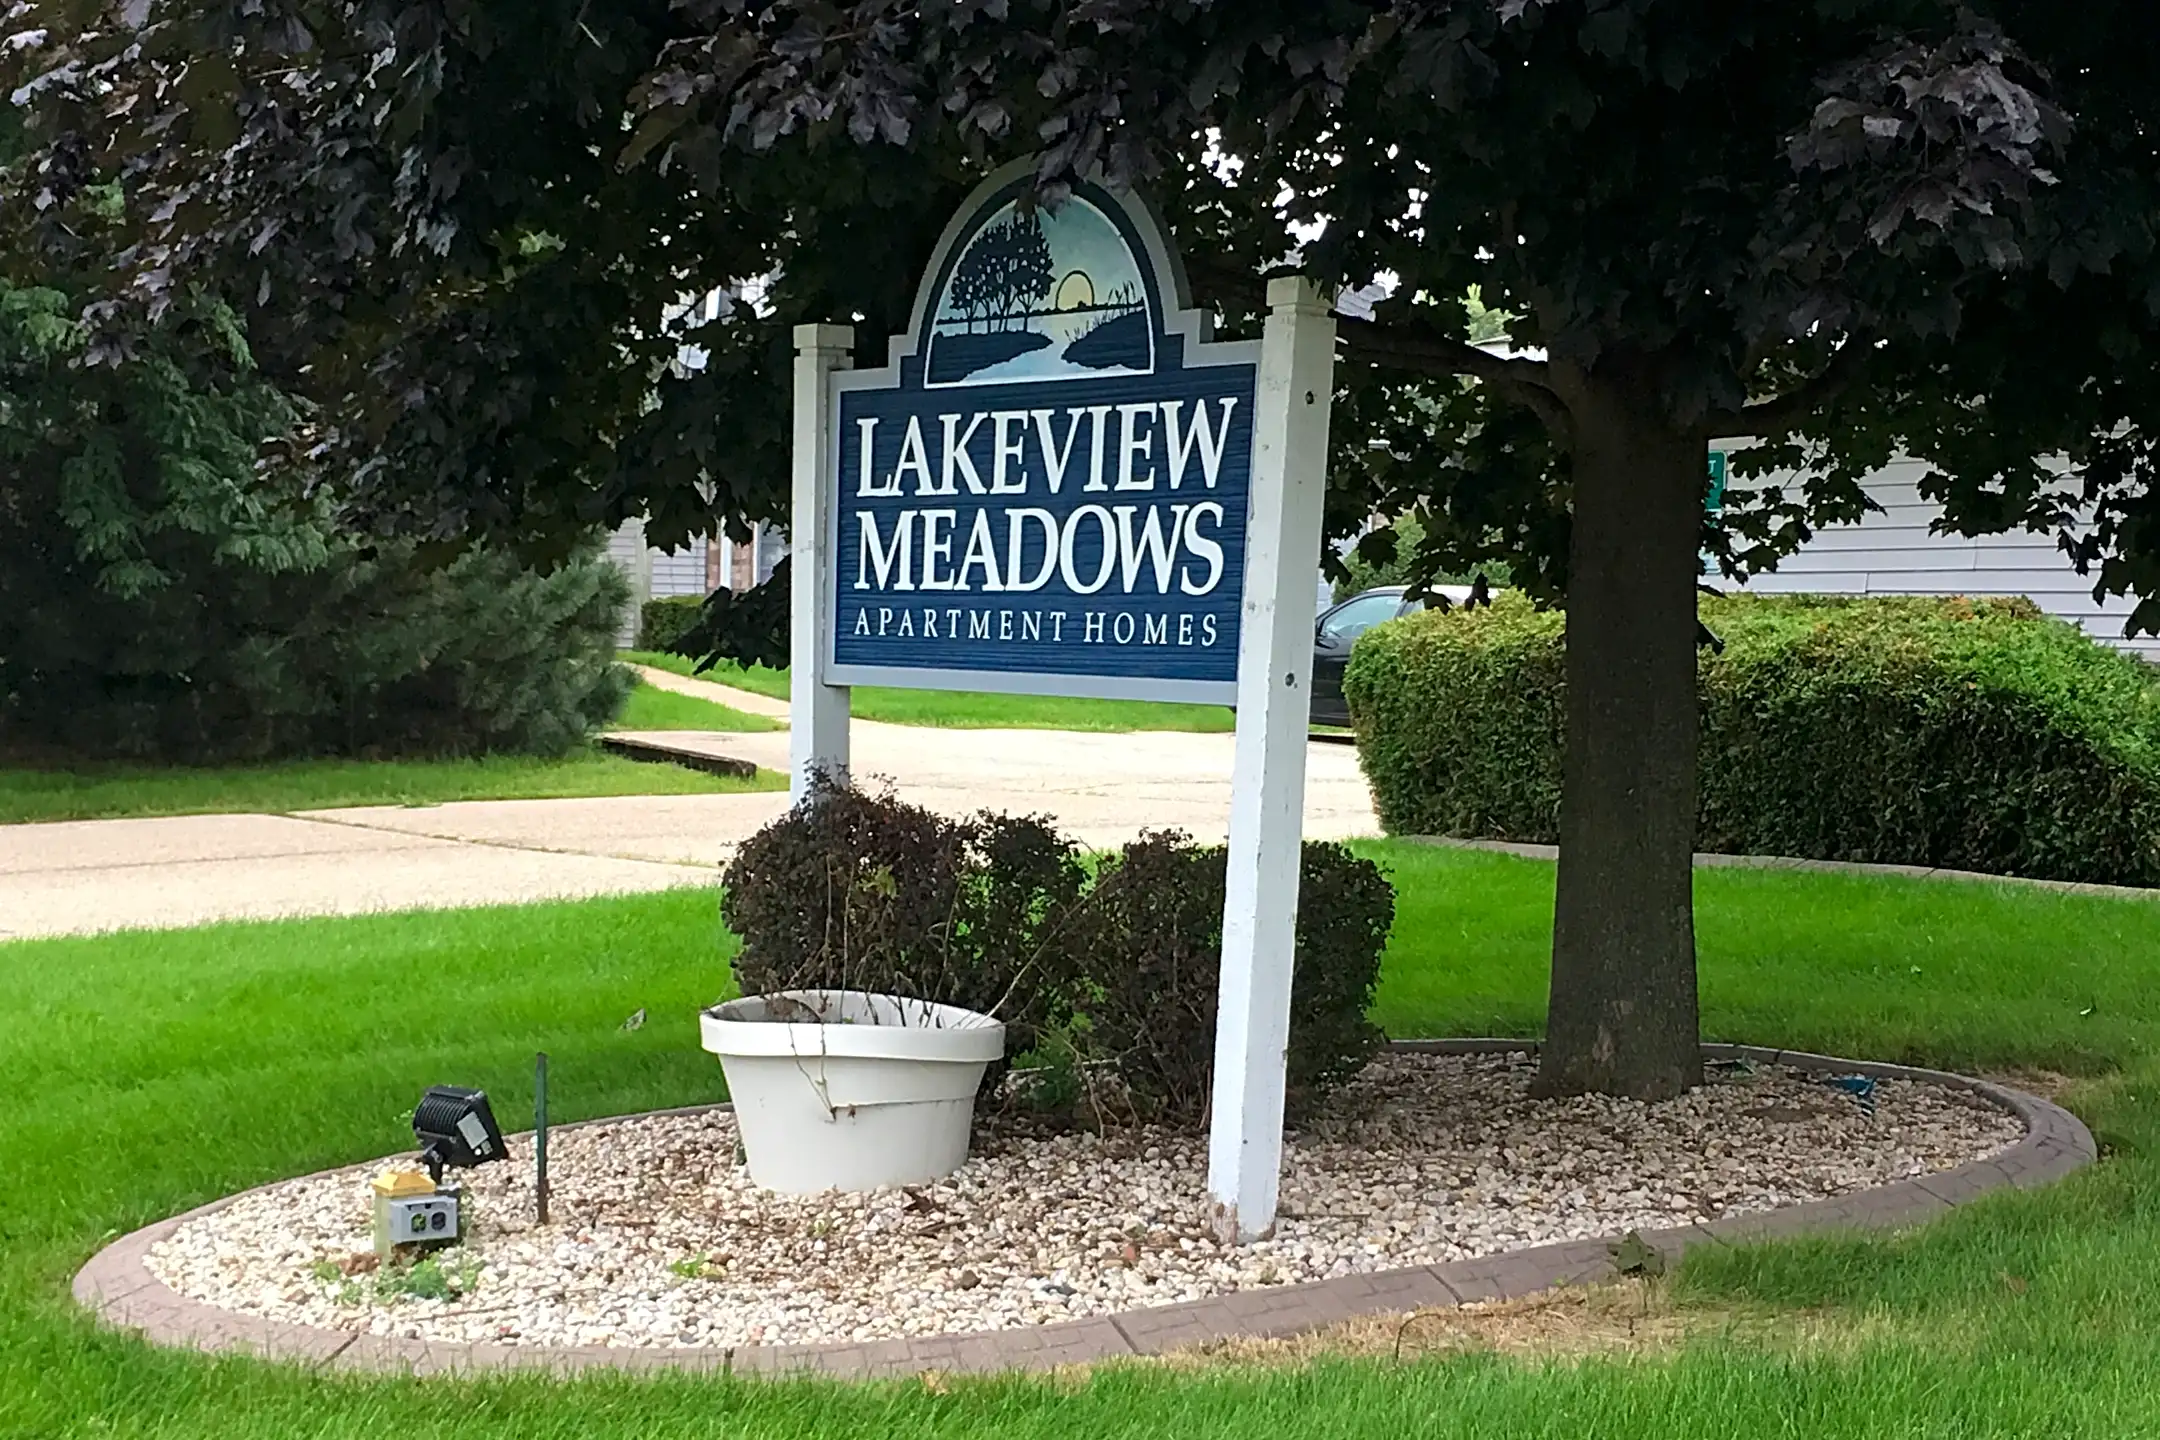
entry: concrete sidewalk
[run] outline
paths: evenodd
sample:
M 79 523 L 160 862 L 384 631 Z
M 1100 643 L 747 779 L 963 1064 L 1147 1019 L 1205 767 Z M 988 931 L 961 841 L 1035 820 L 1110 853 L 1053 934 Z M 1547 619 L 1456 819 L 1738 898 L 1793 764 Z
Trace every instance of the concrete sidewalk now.
M 784 793 L 461 802 L 427 807 L 373 807 L 279 815 L 229 815 L 0 826 L 0 939 L 299 915 L 511 903 L 706 884 L 736 844 L 787 808 Z M 853 727 L 854 773 L 863 780 L 888 779 L 902 797 L 955 816 L 986 809 L 1048 814 L 1086 845 L 1114 846 L 1147 829 L 1176 828 L 1215 842 L 1226 835 L 1233 736 L 1174 732 L 1106 733 L 906 727 L 858 721 Z M 1318 839 L 1379 833 L 1352 748 L 1316 742 L 1309 747 L 1305 833 Z M 787 731 L 738 734 L 697 732 L 654 735 L 785 771 Z
M 517 828 L 538 842 L 567 831 L 571 818 L 553 807 L 594 804 L 590 801 L 535 801 L 349 811 L 346 819 L 300 815 L 221 815 L 0 826 L 0 940 L 96 931 L 196 925 L 220 920 L 466 906 L 640 891 L 710 882 L 709 866 L 629 858 L 562 848 L 486 843 L 428 831 L 476 824 L 451 812 L 522 805 L 541 807 Z M 649 797 L 665 803 L 694 800 L 783 802 L 784 796 Z M 411 823 L 422 815 L 439 818 L 433 827 Z M 748 817 L 733 827 L 756 828 Z
M 859 781 L 889 781 L 908 799 L 945 813 L 964 814 L 983 809 L 1049 813 L 1078 838 L 1093 846 L 1120 844 L 1143 829 L 1174 827 L 1214 841 L 1225 838 L 1234 735 L 1163 731 L 1116 733 L 1030 729 L 969 729 L 895 725 L 857 719 L 851 725 L 851 770 Z M 1307 747 L 1306 834 L 1314 838 L 1343 838 L 1380 832 L 1353 746 L 1316 740 Z M 641 737 L 744 760 L 784 773 L 789 769 L 789 735 L 782 731 L 733 734 L 702 732 L 641 732 Z M 657 687 L 785 720 L 786 704 L 721 684 L 639 666 L 640 676 Z
M 1119 845 L 1142 830 L 1170 827 L 1216 841 L 1226 836 L 1234 740 L 1231 735 L 1176 732 L 1097 733 L 1036 730 L 958 730 L 856 721 L 851 730 L 851 772 L 860 784 L 890 783 L 903 797 L 945 814 L 962 815 L 985 809 L 1053 815 L 1068 832 L 1089 845 Z M 1306 835 L 1316 838 L 1342 838 L 1379 832 L 1353 747 L 1316 741 L 1307 748 Z M 777 731 L 739 734 L 643 733 L 642 737 L 742 759 L 783 773 L 788 767 L 788 733 Z
M 657 689 L 713 701 L 752 715 L 786 722 L 789 716 L 788 702 L 701 678 L 684 676 L 650 666 L 636 665 L 631 667 L 643 682 Z

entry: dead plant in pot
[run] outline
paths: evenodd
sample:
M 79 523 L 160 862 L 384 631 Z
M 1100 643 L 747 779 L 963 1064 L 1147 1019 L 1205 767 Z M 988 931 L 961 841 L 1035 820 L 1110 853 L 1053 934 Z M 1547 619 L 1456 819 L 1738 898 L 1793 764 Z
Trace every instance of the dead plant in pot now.
M 1086 891 L 1087 872 L 1075 847 L 1040 819 L 987 815 L 957 822 L 901 801 L 820 778 L 804 801 L 746 842 L 724 873 L 723 919 L 743 941 L 733 965 L 743 997 L 705 1013 L 705 1047 L 722 1056 L 753 1176 L 772 1188 L 797 1191 L 909 1183 L 947 1173 L 964 1159 L 975 1094 L 1001 1071 L 1009 1054 L 1030 1048 L 1064 1011 L 1074 972 L 1064 934 Z

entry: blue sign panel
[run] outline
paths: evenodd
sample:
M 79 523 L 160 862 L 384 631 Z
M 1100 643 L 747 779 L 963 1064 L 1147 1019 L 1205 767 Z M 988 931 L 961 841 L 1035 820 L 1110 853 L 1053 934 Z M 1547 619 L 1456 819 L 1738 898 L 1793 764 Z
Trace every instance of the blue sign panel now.
M 1142 207 L 1096 186 L 1082 186 L 1056 210 L 1024 206 L 1025 173 L 994 176 L 947 231 L 918 296 L 912 333 L 896 341 L 888 369 L 835 373 L 828 674 L 830 682 L 1229 702 L 1234 697 L 1256 401 L 1257 346 L 1206 343 L 1206 316 L 1191 310 L 1159 227 Z

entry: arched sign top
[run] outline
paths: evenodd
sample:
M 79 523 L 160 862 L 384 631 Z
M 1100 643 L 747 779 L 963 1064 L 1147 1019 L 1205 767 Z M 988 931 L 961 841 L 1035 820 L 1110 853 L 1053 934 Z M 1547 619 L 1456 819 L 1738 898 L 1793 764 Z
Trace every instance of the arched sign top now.
M 1054 207 L 1031 203 L 1032 163 L 1020 162 L 986 178 L 948 225 L 918 288 L 909 331 L 893 340 L 885 369 L 836 371 L 830 379 L 830 604 L 825 659 L 833 683 L 988 689 L 1024 693 L 1228 701 L 1234 692 L 1256 397 L 1257 345 L 1210 343 L 1207 315 L 1189 308 L 1182 273 L 1155 216 L 1136 197 L 1087 181 Z
M 929 387 L 1153 373 L 1163 304 L 1134 221 L 1116 199 L 1096 185 L 1081 186 L 1055 209 L 1028 204 L 1025 179 L 1006 184 L 962 214 L 963 227 L 932 274 L 934 289 L 918 307 L 922 327 L 917 343 Z

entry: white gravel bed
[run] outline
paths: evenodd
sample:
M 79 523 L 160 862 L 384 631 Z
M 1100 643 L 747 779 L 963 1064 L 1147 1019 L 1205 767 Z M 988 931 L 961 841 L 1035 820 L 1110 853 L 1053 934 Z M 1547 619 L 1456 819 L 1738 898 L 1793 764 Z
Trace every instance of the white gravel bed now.
M 912 1189 L 794 1198 L 761 1193 L 734 1162 L 735 1128 L 727 1112 L 637 1119 L 551 1135 L 552 1224 L 534 1226 L 530 1141 L 513 1144 L 514 1160 L 467 1174 L 476 1220 L 470 1242 L 437 1260 L 461 1291 L 443 1298 L 415 1297 L 370 1272 L 366 1181 L 383 1163 L 279 1185 L 184 1226 L 150 1253 L 149 1267 L 175 1291 L 216 1306 L 309 1326 L 439 1341 L 534 1345 L 724 1346 L 860 1340 L 1042 1324 L 1278 1284 L 1450 1260 L 1818 1200 L 1954 1167 L 2015 1144 L 2021 1123 L 1968 1093 L 1917 1082 L 1879 1082 L 1872 1114 L 1848 1094 L 1783 1069 L 1720 1070 L 1706 1086 L 1672 1102 L 1529 1098 L 1533 1065 L 1520 1056 L 1383 1055 L 1289 1141 L 1277 1236 L 1243 1248 L 1218 1245 L 1204 1224 L 1205 1138 L 1152 1131 L 978 1136 L 974 1157 L 948 1180 Z

